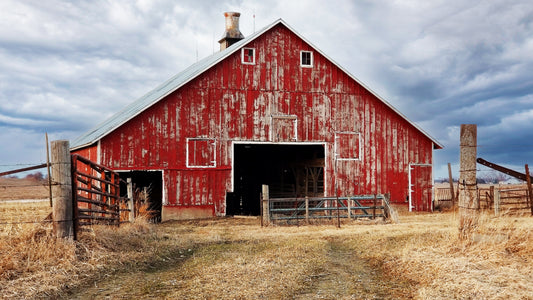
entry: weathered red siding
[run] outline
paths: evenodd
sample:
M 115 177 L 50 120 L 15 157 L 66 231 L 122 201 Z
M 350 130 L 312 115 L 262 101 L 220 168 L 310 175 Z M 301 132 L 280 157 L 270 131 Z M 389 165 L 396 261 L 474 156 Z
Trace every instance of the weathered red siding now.
M 98 160 L 98 155 L 97 144 L 86 147 L 71 152 L 71 154 L 77 154 L 86 158 L 92 161 L 97 162 Z
M 337 189 L 341 195 L 379 193 L 391 193 L 392 202 L 405 202 L 408 195 L 408 168 L 410 163 L 431 164 L 433 144 L 431 140 L 327 59 L 315 51 L 304 41 L 280 23 L 245 46 L 256 49 L 256 65 L 241 64 L 241 51 L 236 52 L 109 134 L 101 140 L 100 153 L 102 164 L 118 170 L 163 170 L 166 207 L 182 208 L 201 207 L 208 213 L 225 214 L 225 193 L 231 189 L 232 141 L 276 142 L 281 141 L 308 142 L 321 142 L 326 144 L 325 178 L 326 196 L 334 195 Z M 360 148 L 357 159 L 335 160 L 335 135 L 341 132 L 357 134 L 359 140 L 350 142 Z M 213 141 L 214 166 L 204 167 L 210 163 L 210 157 L 193 157 L 187 155 L 187 143 L 200 147 L 208 147 L 208 143 L 188 141 L 192 138 Z M 313 51 L 313 68 L 300 68 L 300 50 Z M 94 157 L 96 151 L 89 148 L 90 156 Z M 292 128 L 296 123 L 296 133 Z

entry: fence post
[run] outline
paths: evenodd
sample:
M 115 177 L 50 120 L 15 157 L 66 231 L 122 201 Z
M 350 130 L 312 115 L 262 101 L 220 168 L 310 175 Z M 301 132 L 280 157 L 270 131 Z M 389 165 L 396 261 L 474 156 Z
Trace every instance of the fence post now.
M 263 216 L 263 224 L 267 227 L 270 223 L 269 194 L 269 186 L 267 185 L 262 185 L 262 192 Z
M 133 189 L 132 178 L 127 178 L 127 198 L 129 199 L 128 203 L 129 215 L 129 221 L 132 222 L 134 221 L 135 217 L 134 198 L 133 193 Z
M 351 201 L 352 201 L 350 197 L 348 197 L 347 200 L 347 209 L 348 211 L 347 216 L 349 221 L 351 221 Z
M 478 212 L 479 208 L 479 200 L 477 196 L 476 171 L 477 143 L 477 125 L 473 124 L 462 124 L 460 132 L 460 173 L 459 184 L 464 185 L 460 188 L 459 199 L 459 214 L 460 218 L 459 223 L 459 237 L 463 240 L 470 238 L 472 232 L 477 225 L 479 216 Z
M 377 201 L 376 194 L 374 194 L 373 197 L 373 208 L 372 219 L 375 219 L 376 213 L 376 209 Z
M 531 210 L 531 214 L 533 217 L 533 197 L 531 181 L 528 164 L 525 164 L 525 168 L 527 183 L 529 199 L 530 208 Z
M 309 199 L 307 195 L 305 197 L 305 213 L 306 223 L 309 224 Z
M 454 208 L 455 204 L 455 195 L 454 190 L 453 179 L 451 165 L 452 164 L 448 163 L 448 169 L 449 181 L 451 197 L 452 205 L 452 209 Z
M 499 188 L 494 190 L 494 208 L 495 216 L 499 216 L 500 202 L 500 190 Z
M 73 204 L 71 166 L 71 158 L 68 140 L 51 141 L 51 147 L 52 181 L 54 182 L 53 189 L 53 213 L 54 231 L 57 237 L 73 239 L 74 238 L 73 213 Z
M 492 184 L 490 187 L 489 197 L 490 201 L 488 204 L 488 205 L 487 209 L 490 210 L 490 209 L 493 205 L 494 201 L 494 187 Z

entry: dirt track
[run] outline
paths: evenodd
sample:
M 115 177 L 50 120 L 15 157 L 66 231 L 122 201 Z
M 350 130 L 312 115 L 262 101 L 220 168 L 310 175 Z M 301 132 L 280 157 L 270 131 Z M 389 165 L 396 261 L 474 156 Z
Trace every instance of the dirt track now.
M 197 245 L 192 248 L 177 249 L 175 253 L 140 269 L 123 270 L 102 276 L 99 280 L 75 291 L 68 297 L 72 299 L 116 298 L 137 299 L 159 298 L 178 299 L 246 299 L 250 298 L 279 299 L 397 299 L 411 298 L 412 286 L 409 282 L 396 280 L 384 274 L 378 263 L 373 263 L 359 257 L 356 251 L 343 242 L 347 236 L 327 236 L 315 227 L 289 228 L 290 234 L 284 233 L 275 239 L 277 228 L 266 229 L 258 231 L 257 225 L 241 226 L 235 231 L 235 225 L 230 220 L 230 224 L 218 223 L 213 227 L 201 224 L 196 228 L 191 228 L 192 224 L 178 223 L 160 226 L 167 236 L 188 232 L 190 238 L 207 233 L 215 237 L 215 241 Z M 248 230 L 254 231 L 250 235 L 242 233 Z M 300 253 L 294 260 L 291 253 Z M 279 257 L 272 257 L 271 253 L 276 253 Z M 308 248 L 301 243 L 309 244 Z M 199 237 L 199 241 L 206 239 Z

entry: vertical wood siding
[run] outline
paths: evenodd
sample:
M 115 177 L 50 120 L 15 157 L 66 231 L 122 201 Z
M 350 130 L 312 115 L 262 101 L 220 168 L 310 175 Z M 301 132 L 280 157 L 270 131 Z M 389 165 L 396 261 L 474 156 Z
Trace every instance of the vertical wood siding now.
M 408 194 L 408 167 L 410 163 L 432 164 L 432 141 L 356 82 L 280 23 L 245 47 L 256 49 L 256 65 L 241 64 L 241 51 L 233 54 L 103 138 L 101 142 L 101 163 L 114 169 L 127 170 L 163 170 L 167 206 L 212 205 L 219 216 L 225 214 L 225 194 L 231 187 L 232 141 L 271 142 L 271 132 L 275 132 L 275 141 L 294 141 L 292 126 L 296 124 L 297 142 L 326 142 L 325 179 L 325 195 L 343 194 L 391 193 L 392 202 L 404 203 Z M 191 138 L 215 139 L 216 167 L 191 168 L 187 166 L 187 141 Z M 359 135 L 360 156 L 358 160 L 336 161 L 334 148 L 336 132 L 347 132 Z M 313 68 L 300 68 L 300 54 L 302 50 L 313 51 Z M 275 116 L 296 116 L 292 118 L 275 118 Z M 198 157 L 204 164 L 207 157 Z

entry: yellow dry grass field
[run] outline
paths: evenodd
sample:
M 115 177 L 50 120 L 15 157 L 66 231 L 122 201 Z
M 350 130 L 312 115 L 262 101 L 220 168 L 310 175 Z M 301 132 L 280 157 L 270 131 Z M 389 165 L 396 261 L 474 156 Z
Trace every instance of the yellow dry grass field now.
M 223 218 L 210 220 L 171 222 L 150 225 L 142 219 L 119 228 L 96 226 L 84 230 L 76 242 L 53 239 L 49 223 L 4 225 L 0 238 L 0 295 L 4 298 L 65 298 L 84 299 L 107 298 L 146 299 L 154 298 L 173 299 L 431 299 L 530 299 L 533 294 L 533 247 L 532 236 L 533 218 L 529 216 L 505 216 L 497 218 L 488 213 L 482 216 L 470 240 L 458 240 L 458 216 L 455 212 L 415 214 L 402 210 L 399 224 L 367 220 L 342 224 L 340 229 L 333 224 L 293 227 L 279 226 L 261 227 L 258 219 Z M 19 203 L 11 208 L 18 214 L 27 209 L 31 214 L 42 209 L 44 215 L 49 203 Z M 10 214 L 6 206 L 1 216 Z
M 0 177 L 0 201 L 5 200 L 32 199 L 45 199 L 49 197 L 49 191 L 47 181 L 40 181 L 31 179 L 27 179 L 9 178 Z

